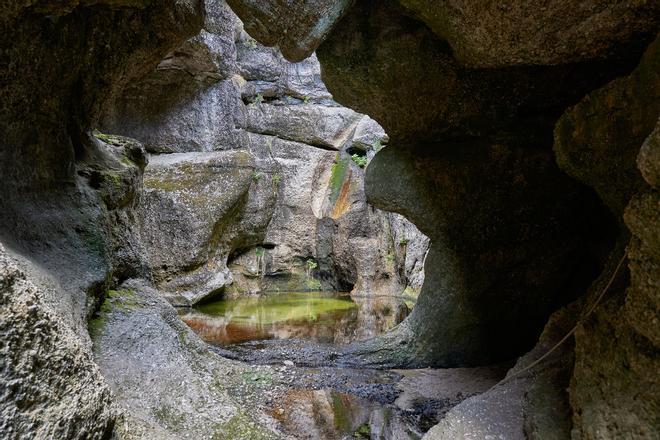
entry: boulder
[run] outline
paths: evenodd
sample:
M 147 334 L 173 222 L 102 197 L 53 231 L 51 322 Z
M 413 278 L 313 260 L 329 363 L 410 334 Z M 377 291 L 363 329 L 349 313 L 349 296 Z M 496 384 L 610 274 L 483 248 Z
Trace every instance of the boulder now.
M 141 234 L 156 283 L 163 291 L 182 296 L 192 303 L 221 292 L 224 286 L 231 283 L 231 276 L 226 267 L 226 257 L 233 247 L 240 247 L 239 241 L 245 238 L 236 233 L 236 225 L 245 220 L 245 227 L 250 221 L 244 218 L 254 214 L 248 209 L 250 196 L 260 197 L 261 193 L 253 190 L 256 170 L 253 157 L 246 151 L 233 151 L 209 153 L 177 153 L 152 157 L 144 178 L 145 192 L 141 210 Z M 255 236 L 263 235 L 269 217 L 256 214 L 262 221 L 257 221 L 250 233 Z M 265 198 L 259 204 L 258 209 L 268 210 L 272 194 L 266 191 Z
M 130 280 L 108 294 L 99 314 L 90 324 L 94 339 L 94 358 L 114 395 L 123 416 L 115 431 L 120 438 L 137 439 L 224 438 L 248 440 L 259 439 L 275 439 L 283 437 L 274 428 L 274 422 L 262 412 L 249 408 L 234 395 L 236 387 L 246 387 L 245 378 L 255 374 L 249 366 L 223 358 L 212 352 L 178 317 L 174 308 L 164 300 L 161 294 L 142 281 Z

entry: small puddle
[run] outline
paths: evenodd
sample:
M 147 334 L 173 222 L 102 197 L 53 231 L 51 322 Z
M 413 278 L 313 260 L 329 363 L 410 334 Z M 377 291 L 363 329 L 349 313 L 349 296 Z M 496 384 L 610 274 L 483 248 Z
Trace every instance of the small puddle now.
M 221 300 L 186 310 L 180 317 L 189 326 L 207 343 L 223 346 L 258 340 L 275 339 L 303 339 L 332 344 L 349 342 L 355 337 L 358 325 L 359 307 L 348 294 L 321 292 L 297 292 L 269 294 L 253 297 Z

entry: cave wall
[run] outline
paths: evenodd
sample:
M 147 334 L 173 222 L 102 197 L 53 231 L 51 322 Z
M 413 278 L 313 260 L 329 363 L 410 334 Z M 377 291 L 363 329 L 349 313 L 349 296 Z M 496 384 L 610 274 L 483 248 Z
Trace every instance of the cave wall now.
M 619 214 L 632 234 L 628 248 L 629 287 L 614 287 L 594 316 L 577 330 L 569 396 L 574 438 L 630 437 L 653 438 L 657 424 L 658 317 L 657 128 L 653 134 L 657 64 L 650 50 L 646 66 L 621 84 L 604 85 L 633 71 L 647 45 L 656 37 L 660 15 L 657 2 L 557 2 L 550 6 L 540 1 L 483 4 L 474 2 L 368 1 L 251 2 L 232 0 L 231 4 L 255 38 L 279 47 L 288 58 L 298 61 L 318 49 L 325 82 L 338 102 L 373 116 L 390 135 L 390 146 L 376 154 L 367 171 L 367 193 L 376 204 L 406 213 L 434 242 L 426 266 L 428 277 L 417 311 L 392 335 L 374 342 L 363 354 L 368 363 L 370 350 L 386 348 L 394 365 L 476 363 L 508 356 L 531 342 L 513 332 L 517 322 L 540 329 L 548 313 L 584 288 L 615 240 L 628 241 Z M 86 323 L 106 288 L 118 279 L 146 274 L 134 226 L 144 156 L 140 146 L 127 139 L 87 135 L 111 99 L 130 82 L 152 70 L 164 57 L 203 27 L 202 2 L 125 0 L 59 1 L 0 2 L 2 28 L 0 61 L 1 205 L 2 277 L 1 328 L 8 329 L 2 345 L 2 430 L 13 436 L 107 438 L 115 421 L 108 393 L 91 358 Z M 402 199 L 412 189 L 423 202 L 411 207 Z M 554 138 L 558 167 L 551 153 L 555 123 L 566 109 L 576 104 L 560 120 Z M 457 345 L 446 347 L 443 335 L 456 336 Z M 487 345 L 494 327 L 501 345 Z M 630 164 L 636 155 L 645 183 Z M 558 381 L 545 391 L 552 394 L 566 383 Z M 491 313 L 506 304 L 515 305 L 501 315 Z M 449 318 L 456 310 L 464 312 L 459 323 Z M 456 410 L 468 430 L 472 419 Z M 477 403 L 477 417 L 488 407 Z M 596 194 L 611 211 L 606 214 Z M 474 282 L 465 275 L 477 270 Z
M 541 365 L 534 380 L 518 386 L 521 394 L 512 393 L 513 385 L 500 386 L 501 397 L 486 395 L 481 403 L 470 402 L 474 411 L 455 410 L 456 430 L 436 430 L 431 438 L 454 438 L 458 435 L 509 435 L 513 438 L 564 438 L 572 431 L 574 438 L 652 438 L 655 434 L 658 386 L 650 377 L 657 369 L 657 348 L 651 328 L 657 328 L 657 279 L 651 231 L 656 230 L 654 194 L 639 176 L 638 168 L 653 177 L 654 135 L 645 142 L 636 167 L 635 160 L 658 115 L 653 55 L 649 53 L 632 76 L 624 79 L 639 63 L 641 55 L 657 34 L 660 16 L 657 2 L 553 2 L 433 2 L 422 0 L 378 1 L 355 1 L 317 50 L 326 84 L 338 101 L 373 116 L 391 135 L 390 148 L 377 154 L 367 171 L 367 193 L 373 204 L 405 214 L 432 239 L 421 306 L 389 336 L 357 348 L 354 354 L 371 363 L 370 353 L 387 351 L 394 364 L 414 364 L 414 358 L 428 364 L 447 365 L 495 358 L 517 343 L 524 344 L 513 329 L 526 319 L 541 325 L 552 310 L 581 292 L 587 292 L 560 317 L 551 319 L 535 351 L 520 362 L 519 369 L 553 344 L 579 317 L 587 299 L 593 301 L 605 285 L 633 231 L 628 251 L 631 282 L 622 270 L 596 316 L 578 327 L 575 338 L 575 373 L 570 346 L 552 366 Z M 566 406 L 569 398 L 564 391 L 571 376 L 570 409 L 554 414 L 573 421 L 552 432 L 542 429 L 541 415 L 553 412 L 553 403 L 543 406 L 531 390 L 543 388 L 547 401 Z M 487 405 L 503 405 L 507 394 L 528 397 L 534 409 L 518 407 L 517 422 L 505 417 L 488 426 Z M 473 324 L 473 339 L 444 347 L 443 336 L 464 336 L 467 323 Z M 486 302 L 494 310 L 506 303 L 521 305 L 489 317 Z M 468 349 L 477 341 L 490 341 L 476 355 Z M 557 215 L 542 215 L 549 200 Z M 488 253 L 490 244 L 507 254 Z M 590 288 L 586 288 L 601 267 L 602 273 Z M 492 344 L 493 327 L 501 346 Z M 278 9 L 274 1 L 261 9 Z
M 118 278 L 144 272 L 134 237 L 134 210 L 141 182 L 144 154 L 140 147 L 131 142 L 107 143 L 86 134 L 110 97 L 130 80 L 152 69 L 166 53 L 199 30 L 204 12 L 202 3 L 195 1 L 115 1 L 1 2 L 0 106 L 0 173 L 3 183 L 0 192 L 0 240 L 2 244 L 2 293 L 0 322 L 3 332 L 0 354 L 2 393 L 0 403 L 1 431 L 6 438 L 109 438 L 118 417 L 110 392 L 92 358 L 87 323 L 108 285 Z
M 653 158 L 657 151 L 657 128 L 660 106 L 660 40 L 656 40 L 646 51 L 639 65 L 630 75 L 615 80 L 588 95 L 576 105 L 568 109 L 559 121 L 555 130 L 555 149 L 562 168 L 595 188 L 618 220 L 624 223 L 620 240 L 627 243 L 627 258 L 630 280 L 607 296 L 591 318 L 578 328 L 575 337 L 575 366 L 570 388 L 570 398 L 573 408 L 574 436 L 578 438 L 598 438 L 603 431 L 613 438 L 651 438 L 657 434 L 658 385 L 655 373 L 659 369 L 658 348 L 658 294 L 658 262 L 657 251 L 658 211 L 657 180 L 653 177 L 658 164 Z
M 595 86 L 635 65 L 639 55 L 629 54 L 626 62 L 606 64 L 600 60 L 547 66 L 514 65 L 499 69 L 479 69 L 462 66 L 454 57 L 453 48 L 394 2 L 358 2 L 318 50 L 325 79 L 338 100 L 373 115 L 389 131 L 394 149 L 377 154 L 367 172 L 367 195 L 375 205 L 403 213 L 431 238 L 433 245 L 425 269 L 438 277 L 428 277 L 420 302 L 428 301 L 426 307 L 420 307 L 406 323 L 417 341 L 402 349 L 396 340 L 387 344 L 405 363 L 441 365 L 475 364 L 510 356 L 533 344 L 550 312 L 585 290 L 611 241 L 609 221 L 591 190 L 564 175 L 557 166 L 551 149 L 553 125 L 563 109 Z

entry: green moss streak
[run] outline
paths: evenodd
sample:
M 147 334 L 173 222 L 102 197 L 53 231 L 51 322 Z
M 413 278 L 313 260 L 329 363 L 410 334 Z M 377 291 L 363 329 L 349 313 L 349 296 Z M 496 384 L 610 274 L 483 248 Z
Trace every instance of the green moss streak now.
M 349 168 L 350 158 L 348 157 L 340 158 L 338 157 L 332 167 L 330 182 L 331 193 L 330 194 L 330 202 L 334 205 L 339 197 L 341 190 L 343 184 L 348 172 Z

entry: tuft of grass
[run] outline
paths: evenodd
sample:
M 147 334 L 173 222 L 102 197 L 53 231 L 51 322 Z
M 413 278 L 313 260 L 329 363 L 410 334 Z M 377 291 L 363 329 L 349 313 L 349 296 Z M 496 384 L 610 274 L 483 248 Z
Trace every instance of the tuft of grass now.
M 243 41 L 243 45 L 247 48 L 253 50 L 257 48 L 257 41 L 251 38 L 249 38 Z
M 254 98 L 250 104 L 251 105 L 256 105 L 260 104 L 264 102 L 264 98 L 262 94 L 258 93 Z
M 351 158 L 360 168 L 364 168 L 367 164 L 368 160 L 366 156 L 356 154 L 352 154 Z

